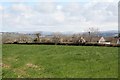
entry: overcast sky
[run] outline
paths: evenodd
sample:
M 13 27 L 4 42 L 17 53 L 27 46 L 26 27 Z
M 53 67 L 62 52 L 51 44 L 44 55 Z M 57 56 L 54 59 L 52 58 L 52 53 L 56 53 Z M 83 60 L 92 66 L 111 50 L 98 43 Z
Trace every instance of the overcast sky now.
M 47 0 L 42 1 L 38 0 L 11 0 L 11 3 L 10 0 L 1 0 L 0 5 L 0 26 L 1 30 L 0 31 L 8 31 L 12 32 L 17 31 L 43 31 L 62 32 L 66 32 L 70 31 L 77 32 L 82 32 L 88 30 L 89 27 L 93 27 L 98 28 L 103 31 L 110 30 L 117 30 L 118 28 L 118 0 Z

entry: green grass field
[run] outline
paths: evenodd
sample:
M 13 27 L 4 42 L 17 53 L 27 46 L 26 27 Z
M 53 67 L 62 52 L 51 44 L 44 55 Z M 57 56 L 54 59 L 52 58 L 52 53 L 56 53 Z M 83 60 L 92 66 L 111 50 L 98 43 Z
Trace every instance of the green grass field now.
M 2 51 L 3 51 L 2 55 L 3 59 L 3 78 L 18 78 L 16 77 L 33 78 L 114 78 L 118 77 L 118 48 L 112 47 L 104 47 L 86 46 L 66 46 L 48 45 L 21 45 L 5 44 L 7 45 L 3 45 Z

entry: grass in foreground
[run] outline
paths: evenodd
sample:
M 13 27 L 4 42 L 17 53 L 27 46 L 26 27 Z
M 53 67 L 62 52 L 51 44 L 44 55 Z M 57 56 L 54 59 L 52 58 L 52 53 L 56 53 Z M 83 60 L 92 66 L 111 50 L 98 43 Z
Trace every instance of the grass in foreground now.
M 15 78 L 19 77 L 30 78 L 116 78 L 118 75 L 118 48 L 110 47 L 103 47 L 85 46 L 64 46 L 46 45 L 16 45 L 11 44 L 7 45 L 3 45 L 3 54 L 2 52 L 3 58 L 3 78 Z

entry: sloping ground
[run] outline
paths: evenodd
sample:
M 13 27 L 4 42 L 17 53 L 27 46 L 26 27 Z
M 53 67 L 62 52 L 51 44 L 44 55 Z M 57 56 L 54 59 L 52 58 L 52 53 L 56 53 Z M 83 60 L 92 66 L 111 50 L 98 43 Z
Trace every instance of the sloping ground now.
M 116 47 L 103 47 L 85 46 L 71 46 L 45 45 L 20 45 L 7 44 L 3 45 L 3 54 L 2 52 L 3 58 L 3 78 L 15 78 L 20 77 L 31 78 L 116 78 L 118 75 L 118 48 Z

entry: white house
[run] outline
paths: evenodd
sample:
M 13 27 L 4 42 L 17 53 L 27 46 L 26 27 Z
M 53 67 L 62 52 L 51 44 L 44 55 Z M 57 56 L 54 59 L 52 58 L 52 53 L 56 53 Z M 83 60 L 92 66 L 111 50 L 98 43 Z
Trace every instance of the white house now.
M 82 37 L 81 36 L 82 43 L 85 43 L 87 41 Z
M 103 38 L 102 36 L 99 41 L 100 44 L 110 44 L 110 42 L 105 40 L 104 36 Z
M 117 44 L 120 44 L 120 39 L 117 39 Z

